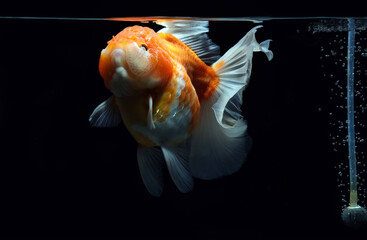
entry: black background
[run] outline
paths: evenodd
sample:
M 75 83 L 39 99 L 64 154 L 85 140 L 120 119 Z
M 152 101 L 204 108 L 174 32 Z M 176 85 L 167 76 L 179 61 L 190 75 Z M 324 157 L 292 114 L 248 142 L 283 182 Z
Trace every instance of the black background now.
M 147 193 L 140 177 L 136 159 L 136 143 L 123 126 L 106 129 L 91 128 L 87 119 L 96 106 L 110 96 L 98 72 L 98 62 L 100 51 L 111 37 L 132 23 L 97 21 L 25 20 L 1 20 L 1 57 L 0 120 L 1 138 L 0 184 L 1 190 L 1 237 L 151 237 L 219 239 L 323 238 L 366 239 L 366 230 L 353 231 L 345 227 L 340 219 L 341 203 L 336 186 L 336 163 L 345 156 L 333 153 L 329 137 L 329 82 L 324 81 L 320 61 L 320 42 L 329 40 L 316 37 L 306 31 L 309 21 L 304 20 L 288 21 L 277 20 L 264 22 L 256 35 L 259 41 L 272 39 L 271 49 L 276 57 L 269 63 L 263 53 L 254 54 L 251 81 L 245 92 L 243 109 L 254 145 L 243 168 L 232 176 L 212 181 L 195 180 L 195 187 L 192 193 L 183 194 L 178 191 L 166 172 L 164 195 L 159 198 L 152 197 Z M 294 11 L 271 11 L 274 4 L 262 9 L 250 4 L 243 14 L 237 7 L 219 4 L 214 12 L 201 12 L 197 9 L 173 4 L 150 13 L 148 5 L 137 3 L 127 13 L 125 5 L 110 6 L 105 2 L 84 8 L 79 6 L 71 9 L 61 4 L 44 11 L 42 7 L 29 12 L 26 6 L 20 9 L 2 9 L 2 16 L 37 16 L 104 17 L 153 15 L 214 16 L 309 16 L 302 10 L 315 9 L 309 5 L 292 5 Z M 209 36 L 221 47 L 222 55 L 256 24 L 233 22 L 211 22 Z M 339 9 L 325 15 L 361 14 L 361 10 L 346 7 L 344 12 Z M 324 15 L 321 8 L 308 15 Z M 155 24 L 144 24 L 158 30 Z

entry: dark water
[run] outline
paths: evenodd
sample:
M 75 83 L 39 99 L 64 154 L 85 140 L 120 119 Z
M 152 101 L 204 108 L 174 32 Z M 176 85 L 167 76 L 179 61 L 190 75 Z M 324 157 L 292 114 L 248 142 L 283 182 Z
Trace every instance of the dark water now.
M 110 38 L 127 26 L 139 24 L 159 30 L 155 23 L 61 20 L 0 19 L 0 26 L 2 30 L 0 38 L 1 53 L 0 121 L 1 139 L 0 184 L 2 204 L 0 219 L 2 220 L 0 237 L 152 237 L 214 239 L 275 239 L 294 238 L 367 239 L 366 229 L 352 230 L 344 226 L 341 220 L 341 211 L 348 201 L 347 163 L 346 130 L 345 90 L 346 82 L 346 29 L 332 29 L 332 26 L 345 26 L 345 20 L 315 19 L 268 20 L 261 23 L 264 27 L 256 33 L 257 40 L 273 39 L 270 48 L 274 53 L 274 59 L 269 63 L 264 54 L 254 53 L 252 75 L 244 96 L 243 112 L 249 126 L 248 130 L 255 143 L 242 169 L 231 176 L 211 181 L 195 180 L 195 189 L 189 194 L 180 194 L 166 172 L 164 194 L 159 198 L 150 197 L 141 180 L 136 159 L 136 143 L 123 126 L 106 129 L 91 128 L 87 119 L 95 107 L 110 96 L 98 72 L 98 63 L 100 52 Z M 366 129 L 367 86 L 366 59 L 363 54 L 367 53 L 367 31 L 361 27 L 357 36 L 361 46 L 356 65 L 358 86 L 356 126 L 360 176 L 360 204 L 366 207 L 366 154 L 358 150 L 365 149 Z M 220 46 L 222 55 L 253 27 L 259 24 L 245 21 L 214 21 L 209 24 L 209 37 Z

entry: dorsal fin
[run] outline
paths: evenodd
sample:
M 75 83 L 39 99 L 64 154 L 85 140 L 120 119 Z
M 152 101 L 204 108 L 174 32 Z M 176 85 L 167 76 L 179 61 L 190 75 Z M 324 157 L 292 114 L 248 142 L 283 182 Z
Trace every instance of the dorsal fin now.
M 180 40 L 191 48 L 198 56 L 204 62 L 209 66 L 220 58 L 220 50 L 219 46 L 212 42 L 206 33 L 209 31 L 208 26 L 208 21 L 189 21 L 185 20 L 163 21 L 159 21 L 159 19 L 156 23 L 165 27 L 157 32 L 167 33 L 171 34 Z

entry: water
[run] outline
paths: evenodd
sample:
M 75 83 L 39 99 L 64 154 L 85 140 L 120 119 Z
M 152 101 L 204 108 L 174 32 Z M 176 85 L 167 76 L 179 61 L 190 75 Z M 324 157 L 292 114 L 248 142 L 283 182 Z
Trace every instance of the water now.
M 274 53 L 274 58 L 270 63 L 263 54 L 254 54 L 252 74 L 249 85 L 244 94 L 243 113 L 249 124 L 249 133 L 255 142 L 248 159 L 240 171 L 229 177 L 211 181 L 195 180 L 195 189 L 189 194 L 181 194 L 167 175 L 164 195 L 158 199 L 150 197 L 141 181 L 136 158 L 136 143 L 123 126 L 107 129 L 90 128 L 88 119 L 95 106 L 110 96 L 98 72 L 99 55 L 109 39 L 127 26 L 138 24 L 160 30 L 159 26 L 145 18 L 142 23 L 130 18 L 126 22 L 113 19 L 33 18 L 0 18 L 2 55 L 1 59 L 0 124 L 2 142 L 1 181 L 3 205 L 4 235 L 9 236 L 21 228 L 25 230 L 16 236 L 69 236 L 78 235 L 117 236 L 214 237 L 241 237 L 251 239 L 306 237 L 333 238 L 366 237 L 366 229 L 352 231 L 344 225 L 341 219 L 341 212 L 349 203 L 349 180 L 347 114 L 347 53 L 348 33 L 347 20 L 343 18 L 255 18 L 209 19 L 209 37 L 220 46 L 222 55 L 254 26 L 264 25 L 256 34 L 258 41 L 272 39 L 270 48 Z M 354 105 L 358 193 L 359 205 L 366 207 L 367 171 L 366 161 L 367 147 L 367 41 L 366 18 L 356 19 L 354 89 Z

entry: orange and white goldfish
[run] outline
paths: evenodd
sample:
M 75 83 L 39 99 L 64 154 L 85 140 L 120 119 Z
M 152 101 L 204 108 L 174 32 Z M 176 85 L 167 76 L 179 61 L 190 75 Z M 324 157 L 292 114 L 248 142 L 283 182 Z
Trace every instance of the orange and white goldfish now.
M 270 39 L 258 44 L 255 38 L 255 32 L 260 26 L 254 27 L 233 47 L 220 58 L 219 47 L 212 42 L 207 35 L 208 29 L 208 21 L 162 21 L 157 23 L 166 27 L 157 32 L 147 27 L 135 26 L 126 28 L 111 39 L 106 48 L 102 50 L 99 63 L 99 71 L 106 86 L 114 95 L 98 106 L 89 119 L 92 126 L 107 127 L 116 126 L 122 121 L 139 145 L 137 155 L 138 164 L 143 181 L 150 194 L 160 196 L 163 190 L 162 173 L 165 161 L 172 179 L 181 192 L 190 192 L 194 184 L 193 177 L 204 179 L 212 179 L 232 174 L 240 168 L 245 160 L 251 144 L 251 139 L 247 134 L 247 124 L 241 115 L 242 93 L 250 78 L 253 52 L 263 51 L 270 61 L 274 55 L 269 48 Z

